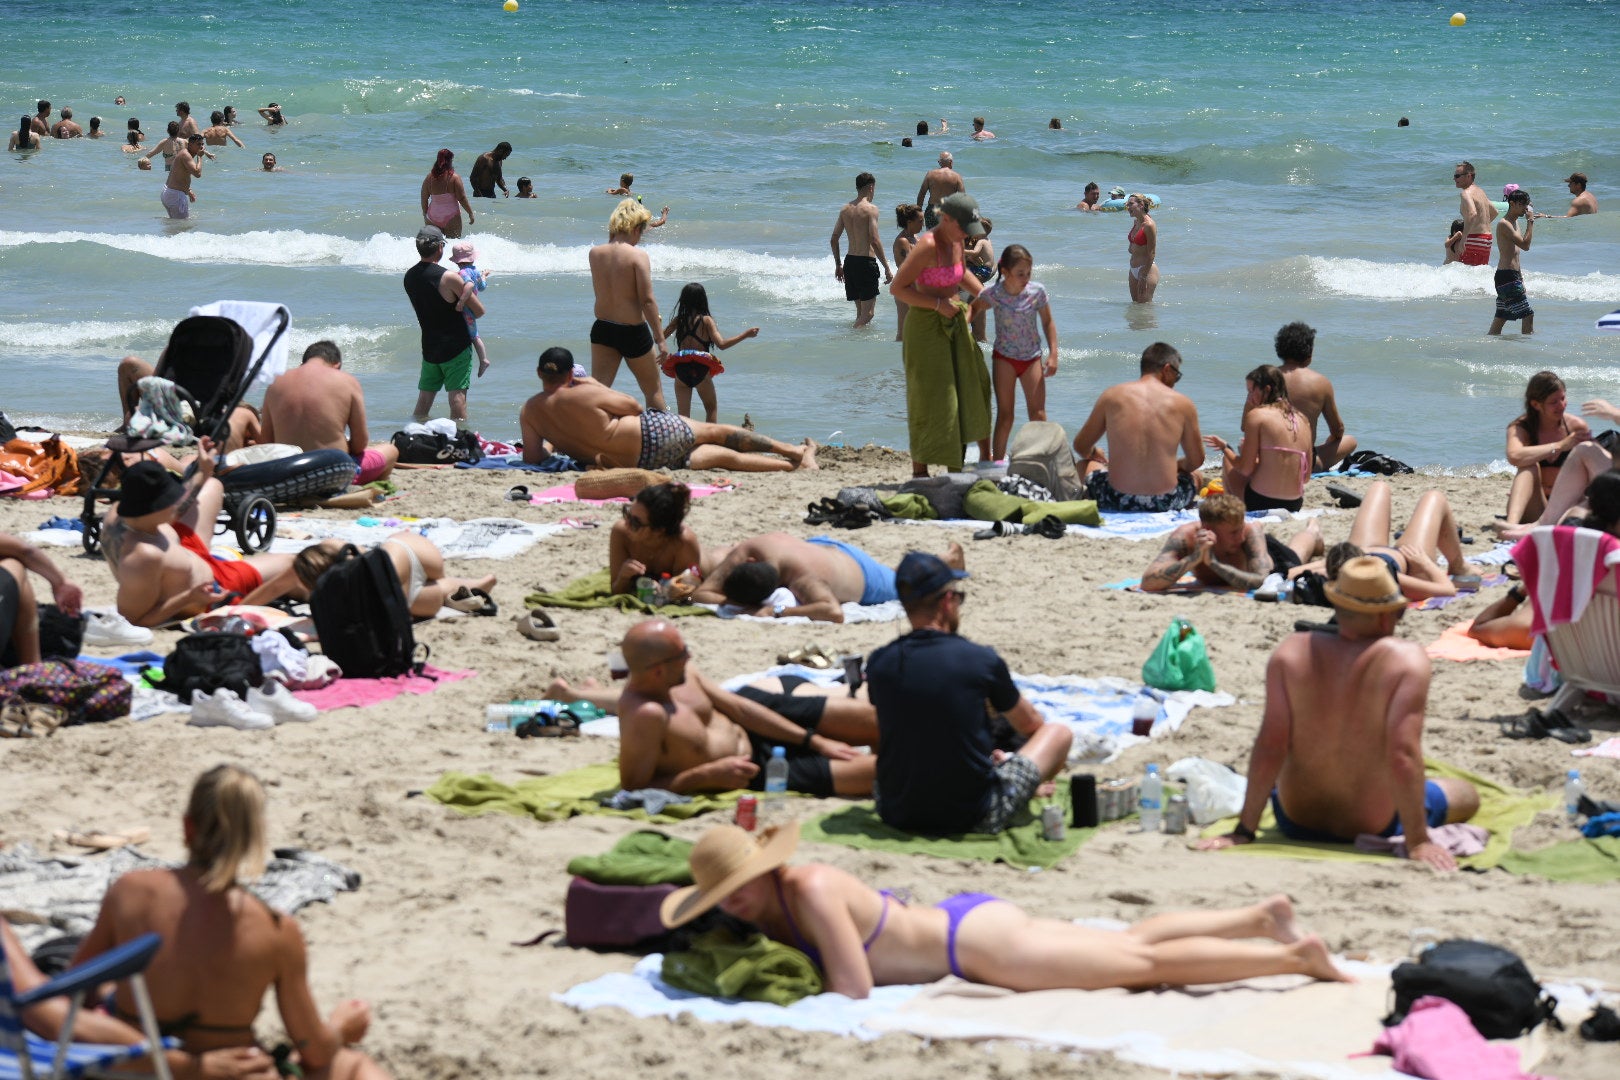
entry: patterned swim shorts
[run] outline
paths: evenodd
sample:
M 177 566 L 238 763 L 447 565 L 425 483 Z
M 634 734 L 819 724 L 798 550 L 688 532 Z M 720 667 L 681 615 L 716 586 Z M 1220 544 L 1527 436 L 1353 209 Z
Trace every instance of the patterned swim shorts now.
M 644 469 L 687 468 L 689 455 L 696 444 L 692 429 L 682 417 L 674 413 L 649 410 L 641 413 L 642 444 L 637 466 Z
M 1160 495 L 1140 495 L 1119 492 L 1109 483 L 1107 470 L 1091 473 L 1086 479 L 1086 497 L 1095 501 L 1099 510 L 1122 513 L 1131 512 L 1152 513 L 1188 509 L 1197 503 L 1197 493 L 1190 475 L 1178 472 L 1176 489 Z
M 973 831 L 979 833 L 996 833 L 1005 829 L 1017 812 L 1027 806 L 1042 781 L 1040 770 L 1032 760 L 1019 754 L 1011 754 L 996 766 L 988 807 Z

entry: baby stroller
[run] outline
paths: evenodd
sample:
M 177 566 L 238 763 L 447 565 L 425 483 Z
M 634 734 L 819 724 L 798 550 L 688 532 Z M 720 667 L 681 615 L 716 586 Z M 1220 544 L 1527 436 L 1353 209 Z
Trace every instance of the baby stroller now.
M 216 315 L 195 315 L 178 322 L 153 374 L 174 382 L 178 396 L 191 407 L 194 431 L 223 445 L 229 434 L 229 419 L 288 327 L 289 316 L 285 307 L 276 307 L 273 332 L 256 359 L 253 355 L 254 338 L 235 320 Z M 233 530 L 240 547 L 248 554 L 268 549 L 276 531 L 276 503 L 321 499 L 345 490 L 355 475 L 354 461 L 341 450 L 318 450 L 279 460 L 244 466 L 218 474 L 226 492 L 220 524 Z M 100 552 L 101 520 L 96 511 L 97 499 L 118 499 L 119 488 L 104 486 L 125 452 L 144 453 L 164 444 L 162 438 L 121 434 L 110 437 L 105 445 L 111 454 L 95 480 L 86 488 L 82 513 L 84 550 L 92 555 Z

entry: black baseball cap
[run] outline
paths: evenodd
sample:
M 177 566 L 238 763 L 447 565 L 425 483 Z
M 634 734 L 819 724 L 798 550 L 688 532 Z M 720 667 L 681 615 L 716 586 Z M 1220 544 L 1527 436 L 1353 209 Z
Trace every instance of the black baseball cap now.
M 954 569 L 937 556 L 928 553 L 913 551 L 905 555 L 896 570 L 896 591 L 903 602 L 924 599 L 945 588 L 954 581 L 970 577 L 969 572 Z

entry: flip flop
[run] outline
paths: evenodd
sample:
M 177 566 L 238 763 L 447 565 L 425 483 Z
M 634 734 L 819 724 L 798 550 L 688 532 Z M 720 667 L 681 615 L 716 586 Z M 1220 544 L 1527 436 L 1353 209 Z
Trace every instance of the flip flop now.
M 1326 488 L 1327 492 L 1336 499 L 1340 508 L 1345 509 L 1352 509 L 1361 506 L 1363 498 L 1349 489 L 1337 484 L 1327 484 Z
M 1576 726 L 1561 712 L 1553 711 L 1543 714 L 1531 709 L 1526 715 L 1515 720 L 1503 722 L 1500 728 L 1503 737 L 1519 740 L 1537 740 L 1550 737 L 1571 745 L 1589 742 L 1592 736 L 1589 730 Z
M 1461 574 L 1450 577 L 1451 582 L 1459 592 L 1469 593 L 1478 591 L 1482 584 L 1481 576 L 1473 574 Z
M 538 642 L 557 642 L 560 638 L 560 632 L 555 622 L 547 612 L 540 608 L 536 608 L 516 617 L 517 629 L 522 636 Z
M 445 601 L 445 605 L 455 610 L 481 616 L 494 616 L 498 614 L 498 607 L 486 591 L 462 586 Z
M 818 645 L 813 644 L 778 656 L 777 663 L 781 665 L 794 664 L 819 670 L 831 670 L 834 666 L 834 661 Z
M 70 845 L 98 851 L 108 851 L 126 846 L 144 843 L 150 840 L 151 830 L 145 826 L 129 828 L 114 832 L 80 831 L 57 830 L 53 835 L 59 840 Z
M 523 502 L 529 501 L 530 495 L 530 491 L 528 487 L 524 485 L 515 485 L 509 489 L 504 497 L 506 501 Z

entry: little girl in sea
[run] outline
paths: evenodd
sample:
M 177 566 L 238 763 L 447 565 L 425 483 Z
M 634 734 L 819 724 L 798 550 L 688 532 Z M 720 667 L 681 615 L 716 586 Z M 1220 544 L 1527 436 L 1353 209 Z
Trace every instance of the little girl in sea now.
M 465 241 L 459 241 L 452 247 L 452 262 L 458 266 L 460 276 L 464 283 L 457 309 L 463 311 L 478 361 L 477 377 L 482 377 L 490 365 L 485 345 L 479 334 L 476 317 L 465 310 L 466 299 L 475 293 L 482 293 L 487 286 L 489 274 L 475 266 L 477 255 L 474 245 Z
M 711 314 L 705 288 L 701 283 L 691 282 L 682 289 L 674 316 L 664 331 L 665 338 L 673 337 L 678 350 L 665 357 L 660 369 L 676 381 L 676 402 L 679 415 L 690 416 L 692 391 L 695 386 L 705 410 L 706 423 L 718 423 L 717 401 L 712 376 L 723 373 L 724 367 L 712 353 L 716 350 L 724 350 L 759 334 L 759 327 L 752 327 L 730 338 L 723 338 Z
M 1058 337 L 1047 293 L 1043 285 L 1032 281 L 1033 262 L 1031 253 L 1022 244 L 1010 244 L 1001 252 L 996 280 L 982 290 L 971 308 L 976 315 L 989 308 L 994 314 L 993 379 L 995 406 L 992 453 L 993 461 L 1004 460 L 1011 432 L 1018 385 L 1023 387 L 1029 420 L 1046 420 L 1044 379 L 1057 373 L 1059 351 Z M 1049 355 L 1043 369 L 1040 333 L 1044 329 Z

